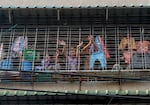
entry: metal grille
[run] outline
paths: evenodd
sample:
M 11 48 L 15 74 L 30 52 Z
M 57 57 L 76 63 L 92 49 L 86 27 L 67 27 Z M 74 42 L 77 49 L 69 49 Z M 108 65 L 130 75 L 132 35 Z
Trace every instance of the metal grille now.
M 130 63 L 125 63 L 125 59 L 123 59 L 123 54 L 124 50 L 120 50 L 118 47 L 120 44 L 122 39 L 128 35 L 135 39 L 135 43 L 136 42 L 144 40 L 150 41 L 150 39 L 149 35 L 150 31 L 149 32 L 150 27 L 148 26 L 133 25 L 129 26 L 117 26 L 111 25 L 113 26 L 39 26 L 41 27 L 35 26 L 30 26 L 26 27 L 22 26 L 18 26 L 14 28 L 11 29 L 3 27 L 2 26 L 1 31 L 0 42 L 3 43 L 3 58 L 1 58 L 1 61 L 5 59 L 9 59 L 9 58 L 13 59 L 13 70 L 20 70 L 21 68 L 22 57 L 24 56 L 22 53 L 21 57 L 16 58 L 18 59 L 12 57 L 12 52 L 11 48 L 14 43 L 16 38 L 19 36 L 27 36 L 28 38 L 28 49 L 32 49 L 32 50 L 36 51 L 36 58 L 31 61 L 32 65 L 32 71 L 33 71 L 37 70 L 35 68 L 40 65 L 42 60 L 46 54 L 47 52 L 51 58 L 53 58 L 57 48 L 61 51 L 63 47 L 62 46 L 58 44 L 58 40 L 64 40 L 66 43 L 66 55 L 69 55 L 70 50 L 71 46 L 76 47 L 82 40 L 84 44 L 80 47 L 78 59 L 77 70 L 72 71 L 67 68 L 67 65 L 66 60 L 62 54 L 59 54 L 59 59 L 54 63 L 58 62 L 61 66 L 59 71 L 57 68 L 49 69 L 41 69 L 42 71 L 46 71 L 75 72 L 79 72 L 77 71 L 83 72 L 90 71 L 95 72 L 105 70 L 125 70 L 134 71 L 139 70 L 137 71 L 149 70 L 150 61 L 149 48 L 147 52 L 148 53 L 140 53 L 142 54 L 137 53 L 137 50 L 133 50 L 133 54 L 131 58 L 130 59 Z M 109 59 L 106 59 L 107 63 L 106 67 L 103 68 L 98 66 L 102 63 L 97 60 L 94 64 L 94 69 L 87 69 L 89 65 L 85 65 L 85 61 L 89 62 L 91 60 L 89 59 L 87 60 L 85 55 L 87 55 L 90 59 L 90 55 L 86 54 L 86 52 L 80 50 L 88 43 L 88 36 L 93 34 L 94 38 L 97 36 L 102 36 L 105 45 L 108 50 L 110 57 Z M 129 49 L 125 48 L 126 51 L 129 51 Z

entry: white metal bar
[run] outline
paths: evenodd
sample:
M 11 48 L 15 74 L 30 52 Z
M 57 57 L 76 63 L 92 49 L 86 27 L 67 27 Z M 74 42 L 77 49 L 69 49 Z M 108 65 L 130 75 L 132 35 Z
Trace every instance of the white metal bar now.
M 58 50 L 58 40 L 59 40 L 60 29 L 59 29 L 59 26 L 57 27 L 57 42 L 56 42 L 56 51 Z M 56 61 L 55 61 L 55 71 L 57 71 L 57 63 L 58 63 L 58 58 L 56 59 Z M 56 54 L 56 52 L 55 53 Z M 55 55 L 56 56 L 56 55 Z
M 67 43 L 66 47 L 69 48 L 69 43 L 70 37 L 69 39 L 70 35 L 69 37 L 70 33 L 70 27 L 68 27 L 67 32 L 67 41 L 66 45 Z M 65 59 L 65 64 L 66 68 L 65 66 L 67 72 L 68 70 L 68 66 L 67 59 Z M 67 57 L 69 53 L 68 49 L 66 49 L 67 53 L 66 52 L 67 56 L 66 54 Z
M 35 32 L 34 51 L 36 51 L 36 46 L 37 46 L 37 34 L 38 34 L 38 28 L 36 27 L 36 32 Z M 34 66 L 35 66 L 34 64 L 35 64 L 35 57 L 34 58 L 32 62 L 32 71 L 36 70 L 34 69 Z M 35 55 L 35 56 L 37 56 Z M 36 53 L 36 52 L 35 52 Z
M 106 47 L 106 48 L 109 52 L 107 45 L 107 27 L 105 25 L 104 30 L 104 43 Z M 108 67 L 107 59 L 106 57 L 106 65 L 107 63 L 105 70 L 109 69 L 108 68 L 107 65 Z
M 23 58 L 24 56 L 22 51 L 22 55 L 19 56 L 20 59 L 18 63 L 19 65 L 17 66 L 19 66 L 18 68 L 21 72 L 21 63 L 22 63 L 24 59 Z M 22 34 L 22 36 L 25 36 L 25 34 L 27 31 L 25 27 L 24 28 Z
M 11 59 L 11 56 L 10 58 L 11 55 L 10 56 L 11 53 L 11 46 L 13 42 L 13 40 L 15 33 L 15 29 L 13 30 L 11 30 L 10 38 L 9 43 L 7 55 L 7 59 Z
M 115 27 L 115 64 L 119 63 L 118 62 L 117 51 L 118 47 L 117 42 L 117 27 Z
M 47 42 L 47 38 L 48 32 L 48 28 L 45 29 L 44 42 L 43 55 L 42 59 L 43 58 L 44 60 L 44 55 L 45 57 L 47 50 L 46 52 Z
M 119 48 L 115 49 L 117 50 L 118 62 L 117 64 L 121 65 L 120 60 L 120 52 Z M 119 35 L 120 31 L 119 33 L 119 27 L 117 27 L 117 48 L 119 44 Z M 119 68 L 118 68 L 119 70 L 121 69 Z
M 78 62 L 78 70 L 80 70 L 80 61 L 81 63 L 80 59 L 81 61 L 80 56 L 81 58 L 80 53 L 80 49 L 79 47 L 79 51 Z M 82 42 L 81 41 L 81 27 L 79 27 L 79 38 L 78 43 Z

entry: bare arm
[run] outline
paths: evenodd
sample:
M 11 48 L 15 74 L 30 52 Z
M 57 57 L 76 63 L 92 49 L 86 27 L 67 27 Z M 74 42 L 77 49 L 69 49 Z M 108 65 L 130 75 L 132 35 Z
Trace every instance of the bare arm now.
M 83 51 L 90 48 L 91 44 L 95 45 L 94 46 L 95 51 L 98 51 L 98 48 L 95 42 L 94 43 L 94 38 L 91 34 L 88 38 L 89 39 L 89 43 L 81 50 Z
M 62 51 L 62 54 L 65 58 L 66 56 L 66 46 L 64 44 Z
M 90 40 L 89 43 L 81 50 L 83 51 L 89 48 L 91 45 L 92 44 Z
M 98 47 L 94 41 L 92 41 L 92 43 L 94 46 L 95 51 L 98 51 Z
M 81 42 L 78 46 L 77 44 L 76 51 L 76 59 L 79 55 L 79 50 L 81 45 L 82 47 L 83 42 Z
M 89 43 L 88 41 L 88 44 L 81 50 L 83 51 L 87 49 L 89 49 L 89 47 L 90 47 L 92 43 L 93 37 L 91 34 L 90 36 L 88 36 Z
M 59 45 L 63 45 L 63 48 L 61 52 L 64 57 L 66 57 L 66 44 L 63 40 L 59 41 L 61 40 L 58 41 Z

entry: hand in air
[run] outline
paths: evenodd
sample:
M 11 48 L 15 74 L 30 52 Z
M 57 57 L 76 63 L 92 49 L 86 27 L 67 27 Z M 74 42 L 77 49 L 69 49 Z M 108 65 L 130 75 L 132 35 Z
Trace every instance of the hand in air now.
M 78 48 L 83 45 L 83 41 L 78 44 L 80 45 L 77 45 Z
M 94 37 L 91 35 L 89 35 L 88 38 L 89 41 L 92 42 L 94 41 Z
M 60 45 L 64 45 L 62 46 L 66 45 L 65 41 L 63 40 L 58 40 L 58 44 Z
M 57 58 L 59 55 L 59 50 L 57 48 L 55 55 Z

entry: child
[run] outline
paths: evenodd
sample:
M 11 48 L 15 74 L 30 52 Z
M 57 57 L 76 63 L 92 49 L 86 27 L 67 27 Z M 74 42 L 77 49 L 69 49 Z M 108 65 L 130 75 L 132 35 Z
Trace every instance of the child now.
M 90 54 L 94 51 L 92 50 L 97 51 L 98 51 L 98 48 L 94 41 L 94 38 L 91 34 L 89 37 L 88 35 L 88 39 L 89 41 L 87 45 L 85 45 L 85 47 L 81 50 L 82 52 L 82 54 L 83 52 L 85 56 L 84 65 L 84 70 L 89 70 L 90 69 L 89 64 L 90 58 Z
M 104 48 L 104 43 L 102 47 L 102 39 L 101 41 L 99 36 L 96 36 L 94 41 L 94 37 L 92 36 L 91 36 L 92 35 L 88 36 L 89 43 L 81 50 L 84 50 L 88 48 L 89 50 L 89 54 L 90 56 L 88 61 L 90 61 L 89 68 L 93 70 L 94 69 L 94 65 L 97 60 L 100 62 L 99 69 L 101 68 L 105 68 L 106 66 L 106 57 L 105 56 L 103 46 Z M 89 65 L 84 65 L 87 66 Z
M 51 59 L 49 55 L 47 53 L 45 57 L 44 55 L 43 61 L 42 59 L 40 66 L 38 66 L 37 65 L 36 70 L 40 70 L 51 69 L 52 65 L 51 63 Z
M 62 53 L 65 58 L 66 58 L 67 68 L 69 70 L 77 70 L 78 65 L 77 62 L 78 64 L 77 59 L 79 55 L 79 48 L 83 43 L 82 41 L 79 45 L 78 44 L 76 48 L 72 47 L 69 49 L 69 54 L 67 57 L 66 50 L 66 43 L 62 40 L 60 41 L 59 39 L 58 43 L 59 41 L 59 45 L 63 45 L 63 48 Z
M 57 51 L 56 49 L 56 51 L 52 59 L 52 68 L 50 68 L 56 71 L 61 69 L 60 64 L 59 58 L 58 60 L 60 54 L 58 49 Z

